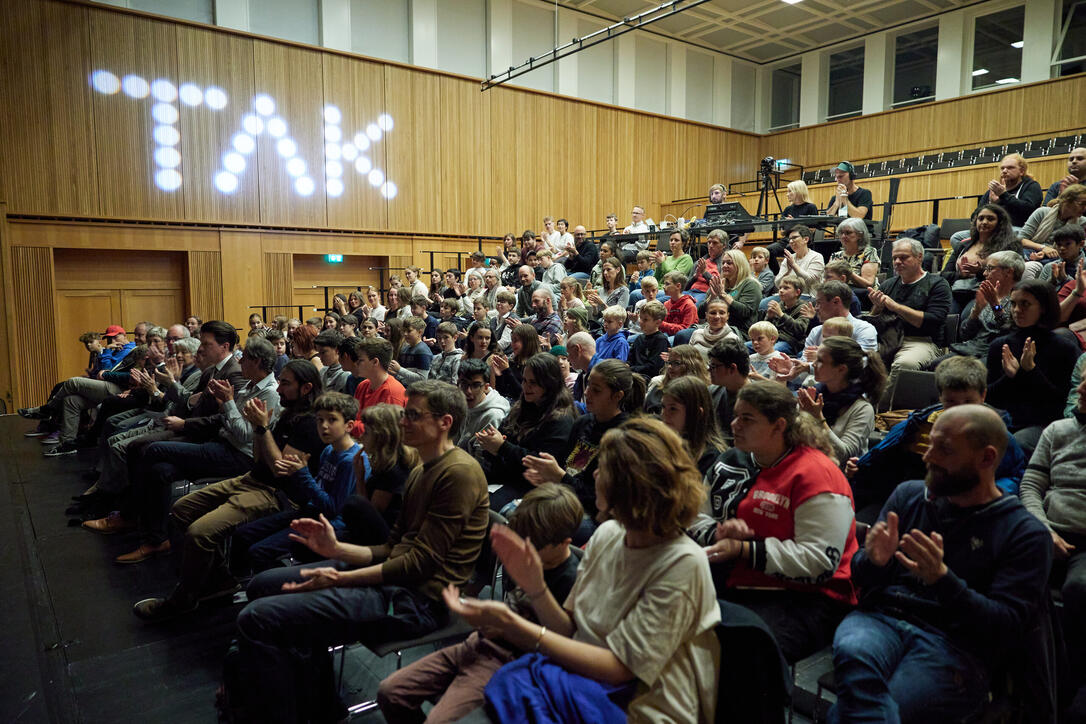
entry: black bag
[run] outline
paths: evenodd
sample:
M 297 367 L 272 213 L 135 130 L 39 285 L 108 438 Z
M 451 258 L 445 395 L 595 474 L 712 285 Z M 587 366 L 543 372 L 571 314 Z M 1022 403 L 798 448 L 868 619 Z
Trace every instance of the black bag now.
M 885 312 L 881 314 L 864 313 L 860 318 L 872 324 L 876 328 L 878 339 L 878 352 L 888 370 L 891 365 L 896 354 L 902 347 L 905 335 L 903 322 L 896 314 Z

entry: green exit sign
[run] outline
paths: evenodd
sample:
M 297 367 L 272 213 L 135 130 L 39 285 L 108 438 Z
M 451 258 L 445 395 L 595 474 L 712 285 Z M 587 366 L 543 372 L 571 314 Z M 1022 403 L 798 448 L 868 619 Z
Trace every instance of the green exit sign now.
M 343 254 L 326 254 L 326 261 L 329 263 L 343 263 Z

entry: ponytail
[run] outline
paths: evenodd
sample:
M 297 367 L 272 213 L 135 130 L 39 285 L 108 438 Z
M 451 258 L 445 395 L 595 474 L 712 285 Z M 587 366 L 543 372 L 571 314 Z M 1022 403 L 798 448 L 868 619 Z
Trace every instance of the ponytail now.
M 849 337 L 835 336 L 823 339 L 822 344 L 829 354 L 834 364 L 847 366 L 849 381 L 858 383 L 868 401 L 877 406 L 882 395 L 887 376 L 885 365 L 877 351 L 864 351 L 855 340 Z

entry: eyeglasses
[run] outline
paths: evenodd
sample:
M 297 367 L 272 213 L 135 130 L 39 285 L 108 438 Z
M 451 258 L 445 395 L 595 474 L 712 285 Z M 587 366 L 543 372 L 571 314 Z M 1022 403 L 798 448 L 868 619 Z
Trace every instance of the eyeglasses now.
M 462 380 L 458 382 L 459 389 L 467 391 L 468 390 L 478 390 L 482 388 L 487 383 L 478 381 L 473 382 Z
M 427 411 L 423 412 L 410 408 L 405 408 L 403 412 L 403 418 L 409 422 L 414 423 L 419 421 L 423 416 L 428 415 L 434 417 L 438 417 L 442 416 L 437 413 Z
M 667 366 L 672 369 L 685 367 L 685 363 L 681 361 L 667 361 Z
M 984 273 L 990 273 L 997 270 L 1005 268 L 1001 266 L 988 264 L 984 268 Z

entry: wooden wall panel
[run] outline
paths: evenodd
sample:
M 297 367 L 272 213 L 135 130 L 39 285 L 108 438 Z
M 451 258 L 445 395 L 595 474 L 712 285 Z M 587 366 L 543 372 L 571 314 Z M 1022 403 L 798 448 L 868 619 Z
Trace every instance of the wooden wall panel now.
M 411 127 L 407 119 L 393 116 L 393 128 L 389 134 L 374 142 L 365 134 L 367 127 L 388 111 L 386 100 L 386 71 L 382 64 L 352 59 L 326 53 L 323 58 L 324 68 L 323 82 L 326 103 L 338 109 L 342 116 L 339 127 L 343 137 L 340 147 L 348 143 L 355 148 L 354 139 L 360 133 L 368 147 L 359 154 L 398 186 L 405 183 L 394 169 L 389 169 L 387 149 L 389 138 L 404 132 Z M 342 196 L 327 196 L 328 225 L 337 228 L 361 228 L 380 229 L 388 227 L 388 213 L 389 202 L 369 180 L 367 175 L 359 172 L 354 164 L 360 163 L 359 158 L 341 158 L 343 190 Z
M 0 200 L 6 200 L 11 208 L 65 215 L 92 215 L 98 212 L 97 168 L 93 138 L 94 121 L 88 79 L 92 69 L 86 8 L 29 0 L 11 0 L 0 5 L 0 50 L 0 89 Z
M 292 303 L 293 283 L 293 267 L 292 254 L 286 253 L 264 253 L 263 258 L 264 282 L 264 293 L 261 301 L 265 304 L 274 305 L 288 305 Z
M 223 318 L 223 292 L 220 251 L 188 251 L 188 309 L 186 315 L 194 314 L 205 320 Z
M 99 213 L 105 216 L 153 219 L 175 219 L 181 217 L 184 207 L 182 201 L 183 188 L 165 192 L 154 184 L 157 168 L 154 158 L 156 147 L 153 134 L 156 123 L 152 116 L 152 107 L 158 102 L 151 96 L 133 100 L 122 91 L 111 95 L 93 92 L 100 201 Z M 104 10 L 88 9 L 90 23 L 92 63 L 95 69 L 106 69 L 120 78 L 132 72 L 151 82 L 160 78 L 175 80 L 177 76 L 177 48 L 176 25 Z M 183 137 L 177 147 L 183 158 L 187 146 Z
M 1078 76 L 972 95 L 960 98 L 767 135 L 762 138 L 761 155 L 788 158 L 809 168 L 829 167 L 844 159 L 861 161 L 913 156 L 926 151 L 992 145 L 1029 137 L 1083 132 L 1081 108 L 1086 107 L 1086 75 Z
M 347 293 L 359 286 L 378 284 L 379 279 L 377 271 L 370 271 L 370 267 L 385 266 L 385 259 L 371 256 L 344 255 L 343 263 L 329 264 L 323 256 L 314 254 L 295 254 L 293 258 L 293 304 L 301 304 L 322 310 L 325 306 L 323 285 L 332 287 L 330 294 L 337 292 Z
M 108 289 L 113 290 L 158 289 L 185 290 L 185 270 L 186 254 L 182 252 L 58 249 L 54 253 L 54 272 L 56 288 L 60 290 Z M 128 324 L 128 319 L 114 323 Z
M 55 333 L 58 344 L 56 348 L 57 358 L 57 381 L 71 377 L 85 375 L 89 356 L 84 345 L 77 341 L 82 334 L 89 331 L 103 332 L 109 324 L 120 323 L 121 315 L 120 292 L 108 290 L 58 290 L 56 303 L 57 317 L 57 326 Z
M 396 129 L 381 142 L 385 152 L 387 171 L 400 187 L 399 195 L 388 207 L 389 228 L 402 230 L 442 230 L 450 224 L 443 217 L 446 209 L 443 197 L 446 192 L 452 192 L 453 179 L 444 177 L 445 170 L 437 167 L 441 143 L 457 144 L 456 129 L 441 129 L 437 119 L 440 111 L 435 106 L 440 86 L 440 77 L 433 74 L 420 75 L 407 69 L 387 65 L 385 72 L 385 87 L 390 90 L 386 95 L 388 111 L 396 121 Z
M 74 222 L 21 221 L 9 222 L 12 244 L 22 246 L 47 246 L 61 248 L 154 250 L 219 250 L 219 231 L 185 228 L 150 227 L 139 225 L 109 224 L 90 224 Z
M 261 177 L 253 154 L 242 155 L 247 165 L 238 177 L 237 190 L 228 194 L 220 193 L 213 184 L 217 173 L 223 170 L 223 156 L 233 150 L 232 140 L 242 129 L 242 118 L 251 112 L 254 93 L 254 40 L 180 25 L 177 29 L 178 83 L 195 83 L 199 87 L 217 86 L 227 94 L 228 104 L 220 110 L 214 110 L 202 103 L 195 107 L 180 104 L 184 214 L 186 220 L 244 223 L 260 218 L 259 205 Z
M 9 298 L 13 304 L 16 320 L 43 320 L 56 330 L 55 288 L 53 273 L 52 249 L 39 247 L 13 247 L 11 251 L 13 284 Z M 19 387 L 15 395 L 15 407 L 21 407 L 40 404 L 46 400 L 49 392 L 58 379 L 57 360 L 54 354 L 42 354 L 41 346 L 19 344 L 17 348 L 17 358 Z M 58 347 L 67 340 L 55 339 L 54 344 Z
M 253 232 L 234 232 L 222 231 L 220 236 L 223 315 L 222 319 L 241 329 L 248 329 L 247 320 L 252 311 L 249 306 L 263 304 L 263 278 L 260 234 Z
M 282 140 L 291 139 L 296 146 L 297 155 L 306 165 L 304 177 L 312 180 L 313 192 L 306 197 L 296 192 L 296 179 L 287 172 L 287 159 L 277 149 L 278 142 L 266 133 L 258 140 L 256 153 L 261 179 L 261 196 L 260 217 L 262 224 L 324 227 L 327 223 L 324 165 L 324 127 L 323 118 L 324 96 L 321 80 L 323 70 L 322 53 L 268 42 L 253 41 L 257 91 L 269 94 L 276 102 L 275 115 L 286 122 L 287 133 Z

